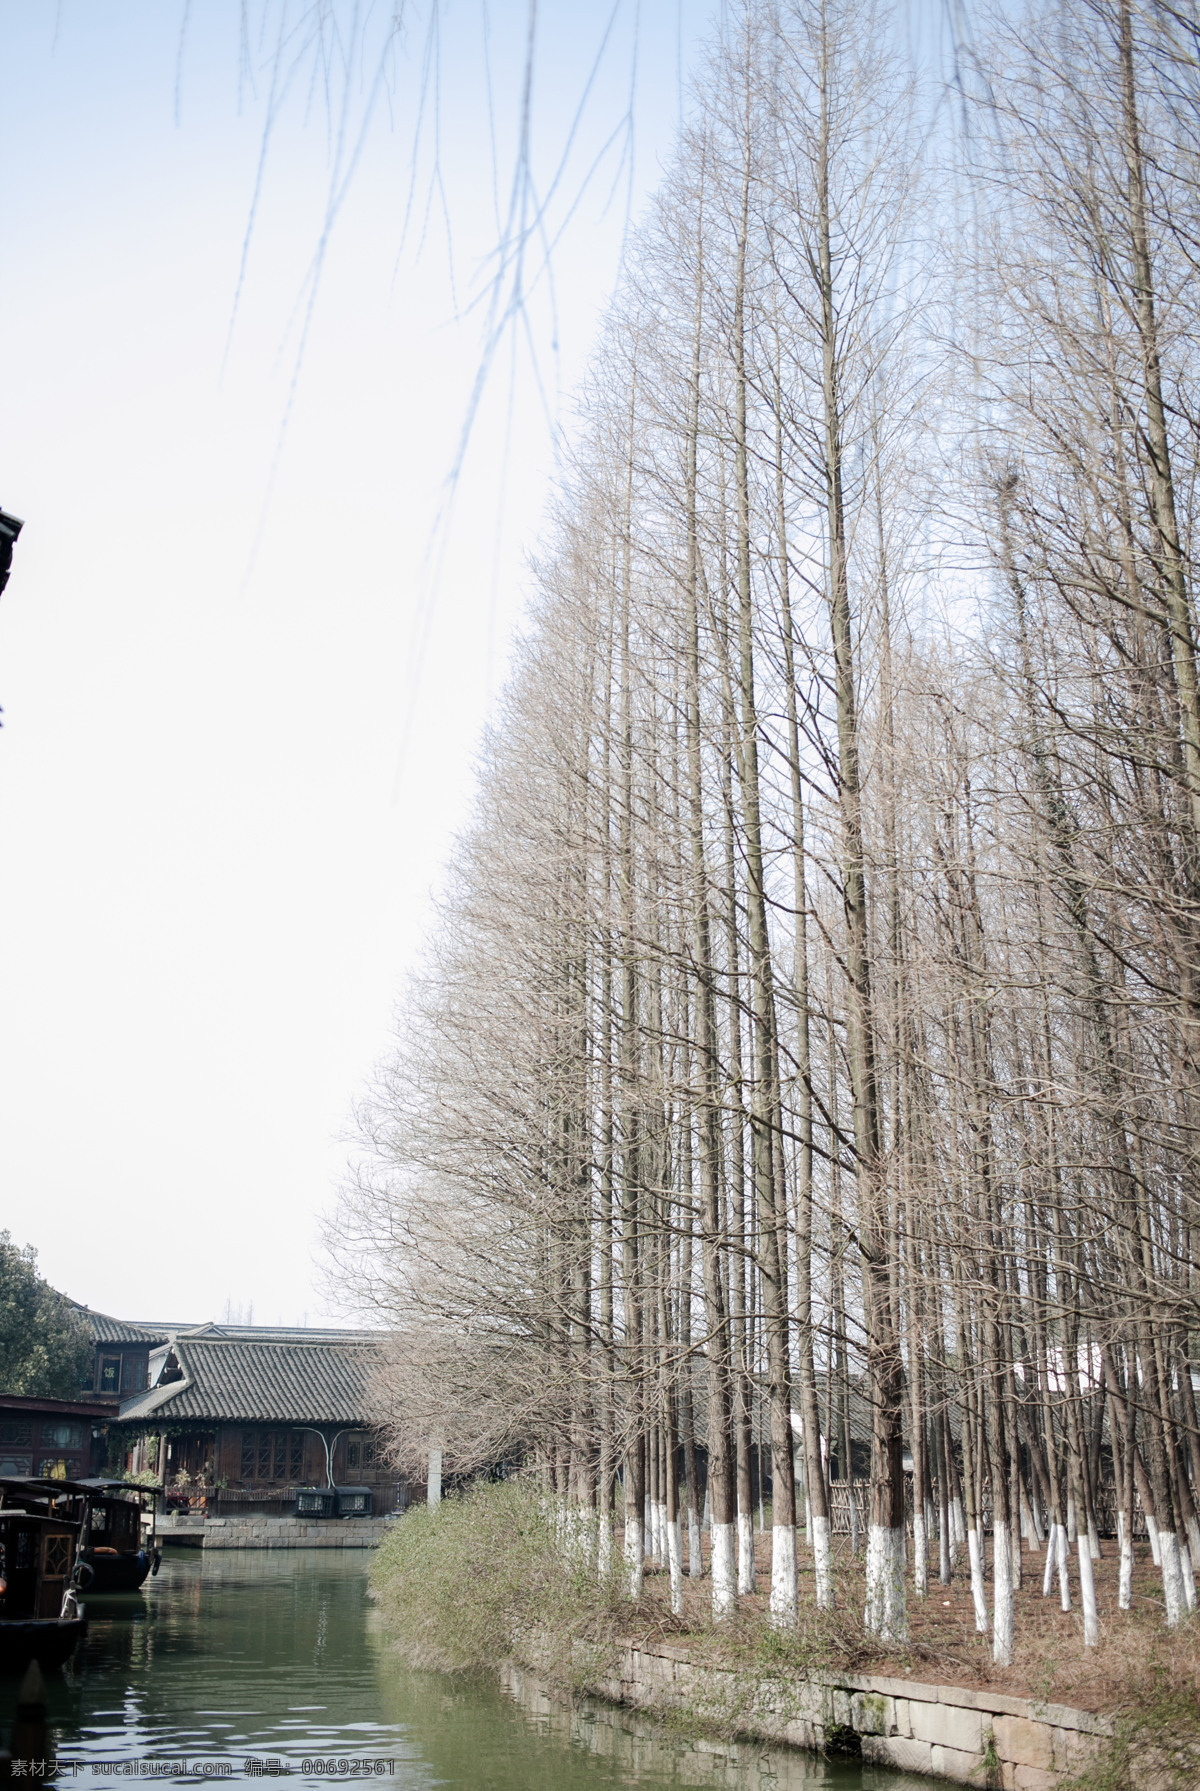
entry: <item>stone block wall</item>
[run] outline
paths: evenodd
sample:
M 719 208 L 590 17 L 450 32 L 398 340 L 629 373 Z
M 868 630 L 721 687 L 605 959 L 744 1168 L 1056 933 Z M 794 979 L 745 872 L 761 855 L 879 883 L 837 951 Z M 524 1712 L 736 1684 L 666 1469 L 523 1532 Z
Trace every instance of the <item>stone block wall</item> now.
M 168 1545 L 173 1541 L 201 1546 L 205 1549 L 375 1548 L 383 1539 L 391 1520 L 387 1518 L 312 1519 L 252 1515 L 238 1518 L 212 1518 L 179 1522 L 167 1520 L 159 1525 L 159 1541 Z
M 918 1683 L 909 1679 L 849 1674 L 816 1676 L 800 1682 L 763 1680 L 734 1669 L 714 1668 L 692 1660 L 685 1646 L 665 1643 L 625 1649 L 618 1674 L 600 1674 L 590 1682 L 599 1696 L 651 1712 L 686 1711 L 700 1719 L 754 1739 L 820 1749 L 834 1729 L 856 1733 L 865 1761 L 997 1791 L 1055 1791 L 1061 1780 L 1080 1769 L 1112 1733 L 1111 1719 L 1081 1710 L 965 1688 Z

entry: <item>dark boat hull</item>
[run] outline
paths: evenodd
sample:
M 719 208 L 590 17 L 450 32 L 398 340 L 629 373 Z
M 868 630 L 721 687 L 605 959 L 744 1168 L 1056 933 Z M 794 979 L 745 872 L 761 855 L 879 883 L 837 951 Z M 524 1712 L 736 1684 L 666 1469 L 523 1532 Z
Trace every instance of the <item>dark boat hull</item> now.
M 92 1569 L 93 1578 L 86 1582 L 85 1589 L 88 1595 L 128 1592 L 140 1588 L 151 1572 L 152 1557 L 146 1550 L 115 1555 L 97 1555 L 87 1551 L 83 1553 L 82 1562 Z
M 87 1618 L 81 1615 L 73 1619 L 24 1619 L 0 1620 L 0 1673 L 22 1672 L 34 1658 L 44 1668 L 58 1667 L 69 1659 L 87 1632 Z

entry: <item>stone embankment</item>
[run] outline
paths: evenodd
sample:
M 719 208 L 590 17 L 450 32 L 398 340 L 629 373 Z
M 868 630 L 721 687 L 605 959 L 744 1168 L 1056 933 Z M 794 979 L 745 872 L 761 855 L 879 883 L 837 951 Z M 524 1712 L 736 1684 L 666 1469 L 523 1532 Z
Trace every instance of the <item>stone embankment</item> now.
M 391 1518 L 369 1518 L 315 1519 L 251 1515 L 234 1518 L 172 1515 L 159 1520 L 157 1535 L 159 1545 L 211 1549 L 285 1549 L 332 1548 L 373 1549 L 385 1538 Z
M 1052 1791 L 1099 1752 L 1114 1729 L 1111 1720 L 1082 1710 L 984 1691 L 919 1683 L 909 1679 L 844 1673 L 815 1674 L 801 1681 L 773 1680 L 693 1661 L 685 1646 L 665 1642 L 625 1648 L 617 1671 L 584 1672 L 589 1689 L 606 1700 L 661 1715 L 677 1713 L 750 1739 L 811 1749 L 860 1745 L 864 1761 L 996 1791 Z

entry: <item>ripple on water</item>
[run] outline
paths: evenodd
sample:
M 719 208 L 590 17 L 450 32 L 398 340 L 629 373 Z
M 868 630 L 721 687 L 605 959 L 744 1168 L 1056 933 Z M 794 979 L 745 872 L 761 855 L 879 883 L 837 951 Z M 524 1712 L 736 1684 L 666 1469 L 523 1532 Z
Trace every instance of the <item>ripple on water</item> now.
M 603 1791 L 613 1787 L 716 1787 L 740 1791 L 932 1791 L 936 1781 L 790 1752 L 689 1740 L 666 1733 L 631 1713 L 561 1703 L 525 1675 L 511 1675 L 507 1687 L 409 1671 L 401 1665 L 378 1621 L 368 1622 L 365 1557 L 354 1551 L 267 1551 L 251 1554 L 167 1555 L 160 1575 L 138 1596 L 90 1603 L 91 1634 L 77 1667 L 50 1685 L 51 1716 L 60 1760 L 78 1763 L 75 1778 L 96 1786 L 115 1783 L 111 1764 L 180 1763 L 166 1781 L 258 1777 L 246 1760 L 275 1760 L 302 1784 L 326 1784 L 340 1761 L 365 1763 L 357 1775 L 400 1791 Z M 9 1721 L 16 1684 L 6 1683 L 7 1710 L 0 1706 L 0 1722 Z M 305 1773 L 304 1762 L 317 1760 L 326 1770 Z

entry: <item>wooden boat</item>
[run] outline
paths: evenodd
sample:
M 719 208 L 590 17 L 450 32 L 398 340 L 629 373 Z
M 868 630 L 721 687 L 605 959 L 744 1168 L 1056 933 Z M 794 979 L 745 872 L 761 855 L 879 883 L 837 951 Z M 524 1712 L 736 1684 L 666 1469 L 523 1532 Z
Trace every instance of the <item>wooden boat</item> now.
M 0 1672 L 23 1671 L 35 1658 L 44 1669 L 58 1666 L 69 1659 L 87 1631 L 87 1620 L 77 1601 L 77 1574 L 80 1522 L 52 1482 L 41 1483 L 49 1490 L 41 1499 L 8 1496 L 30 1483 L 0 1480 L 0 1637 Z
M 155 1538 L 155 1505 L 158 1490 L 113 1480 L 91 1479 L 72 1484 L 86 1495 L 86 1511 L 80 1551 L 83 1589 L 97 1595 L 137 1590 L 151 1574 L 156 1574 L 162 1557 Z
M 20 1506 L 30 1511 L 45 1511 L 49 1501 L 56 1510 L 75 1523 L 79 1531 L 75 1583 L 78 1591 L 99 1594 L 119 1593 L 137 1590 L 158 1567 L 162 1556 L 155 1544 L 155 1504 L 159 1488 L 102 1478 L 82 1480 L 0 1480 L 4 1506 Z

